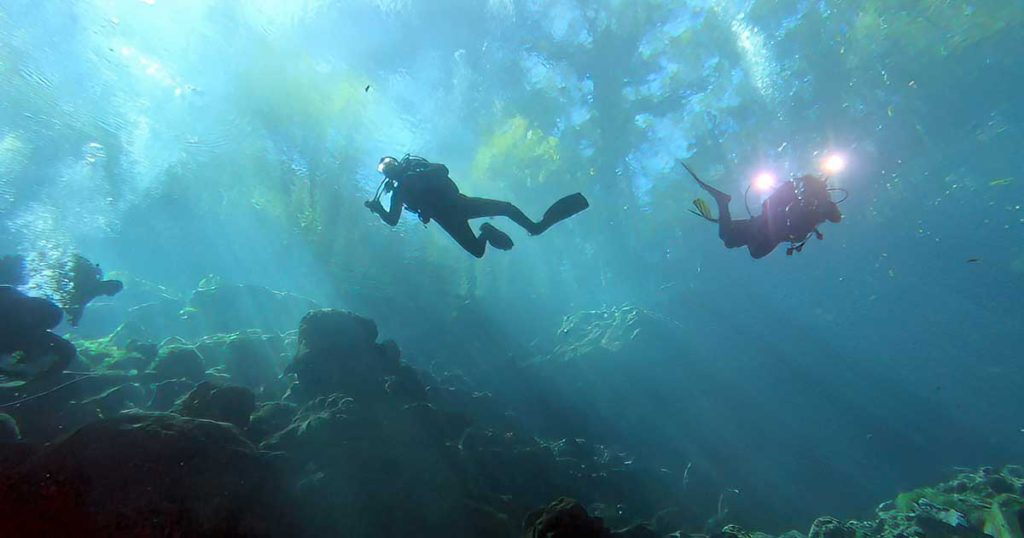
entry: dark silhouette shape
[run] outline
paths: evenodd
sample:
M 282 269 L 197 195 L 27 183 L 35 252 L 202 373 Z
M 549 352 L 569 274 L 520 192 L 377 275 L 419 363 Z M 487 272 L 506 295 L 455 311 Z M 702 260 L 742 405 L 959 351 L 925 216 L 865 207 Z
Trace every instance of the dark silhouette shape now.
M 103 280 L 103 273 L 99 265 L 93 263 L 81 255 L 75 254 L 72 259 L 70 276 L 71 288 L 66 300 L 65 308 L 71 325 L 77 327 L 87 304 L 97 297 L 102 296 L 113 296 L 123 290 L 123 283 L 118 280 Z
M 424 225 L 434 220 L 468 252 L 478 258 L 483 257 L 487 244 L 500 250 L 509 250 L 515 245 L 509 236 L 489 223 L 482 224 L 479 237 L 471 230 L 468 220 L 477 218 L 501 216 L 509 218 L 532 235 L 539 235 L 555 224 L 584 210 L 590 205 L 582 194 L 576 193 L 560 199 L 549 208 L 539 222 L 532 221 L 517 207 L 509 202 L 461 195 L 458 187 L 450 177 L 448 169 L 442 164 L 429 162 L 421 158 L 407 155 L 400 161 L 393 157 L 382 157 L 377 170 L 386 176 L 374 199 L 366 202 L 365 206 L 391 226 L 397 225 L 404 207 L 417 214 Z M 385 192 L 392 192 L 390 209 L 385 210 L 379 198 Z
M 718 223 L 720 237 L 727 248 L 747 246 L 751 256 L 757 260 L 772 252 L 781 242 L 790 242 L 786 255 L 801 251 L 812 234 L 820 240 L 824 237 L 817 227 L 826 221 L 837 223 L 843 219 L 837 204 L 831 200 L 829 188 L 825 178 L 808 174 L 783 183 L 763 202 L 761 213 L 748 219 L 732 219 L 729 208 L 731 196 L 712 187 L 703 181 L 684 163 L 687 170 L 704 190 L 715 199 L 718 209 L 718 218 L 712 218 L 700 200 L 695 201 L 700 216 L 712 222 Z
M 7 359 L 0 361 L 0 383 L 21 383 L 63 372 L 76 354 L 76 349 L 71 343 L 49 331 L 60 323 L 63 313 L 57 305 L 46 299 L 26 296 L 12 286 L 0 285 L 0 356 L 9 355 Z

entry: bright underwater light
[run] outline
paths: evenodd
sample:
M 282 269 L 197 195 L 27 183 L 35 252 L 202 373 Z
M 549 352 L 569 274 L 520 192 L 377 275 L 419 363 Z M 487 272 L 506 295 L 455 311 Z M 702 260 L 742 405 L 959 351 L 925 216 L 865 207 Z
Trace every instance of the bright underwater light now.
M 763 192 L 770 190 L 776 185 L 776 176 L 770 172 L 765 171 L 757 174 L 753 180 L 753 184 L 756 190 Z
M 845 157 L 839 154 L 832 154 L 827 156 L 826 156 L 821 165 L 822 169 L 826 174 L 831 175 L 837 174 L 845 169 L 847 163 Z

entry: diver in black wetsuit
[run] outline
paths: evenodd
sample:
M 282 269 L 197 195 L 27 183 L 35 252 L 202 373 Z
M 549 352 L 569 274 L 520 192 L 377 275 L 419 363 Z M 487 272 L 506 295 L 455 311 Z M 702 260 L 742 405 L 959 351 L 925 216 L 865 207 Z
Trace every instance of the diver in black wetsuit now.
M 826 221 L 837 223 L 841 221 L 842 216 L 836 202 L 832 201 L 829 188 L 825 177 L 808 174 L 782 184 L 762 203 L 762 213 L 749 219 L 732 220 L 729 208 L 731 196 L 710 186 L 697 177 L 684 162 L 683 165 L 703 189 L 715 199 L 718 207 L 718 218 L 713 218 L 702 200 L 694 200 L 698 215 L 719 225 L 719 235 L 727 248 L 747 246 L 751 256 L 757 260 L 772 252 L 782 241 L 790 242 L 786 255 L 802 251 L 803 246 L 812 234 L 820 240 L 824 237 L 817 227 Z
M 72 327 L 77 327 L 86 306 L 94 299 L 100 296 L 113 296 L 123 290 L 123 283 L 118 280 L 104 280 L 102 271 L 100 267 L 81 255 L 73 254 L 70 269 L 70 289 L 65 300 L 64 308 L 68 316 L 68 320 Z
M 509 218 L 532 235 L 539 235 L 555 224 L 584 210 L 590 205 L 582 194 L 576 193 L 558 200 L 546 211 L 540 222 L 531 221 L 518 207 L 509 202 L 467 196 L 461 193 L 443 164 L 429 162 L 421 158 L 407 155 L 401 160 L 388 156 L 381 158 L 377 170 L 386 176 L 375 198 L 364 205 L 391 226 L 397 225 L 404 207 L 417 214 L 424 224 L 434 220 L 468 252 L 478 258 L 483 257 L 487 243 L 500 250 L 510 250 L 514 244 L 509 236 L 489 223 L 481 224 L 479 237 L 471 230 L 468 220 L 485 217 L 503 216 Z M 392 192 L 390 209 L 385 210 L 379 199 L 384 191 Z

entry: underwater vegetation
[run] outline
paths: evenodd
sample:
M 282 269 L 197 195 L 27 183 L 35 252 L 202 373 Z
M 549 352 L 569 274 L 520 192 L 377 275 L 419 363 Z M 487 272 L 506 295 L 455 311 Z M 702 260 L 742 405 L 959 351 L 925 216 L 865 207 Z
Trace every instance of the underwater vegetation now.
M 1019 398 L 1024 319 L 1023 63 L 1024 4 L 1018 0 L 637 0 L 192 0 L 0 1 L 0 536 L 198 536 L 778 538 L 1021 538 L 1024 524 L 1024 399 Z M 470 230 L 488 230 L 489 254 L 461 248 L 433 213 L 383 226 L 366 201 L 394 202 L 399 182 L 374 166 L 407 154 L 443 164 L 461 194 L 493 199 Z M 758 258 L 723 248 L 722 199 L 745 227 L 798 185 L 785 179 L 820 174 L 817 202 L 839 208 L 821 241 Z M 780 212 L 788 228 L 809 195 L 804 181 Z M 542 222 L 508 225 L 509 203 Z

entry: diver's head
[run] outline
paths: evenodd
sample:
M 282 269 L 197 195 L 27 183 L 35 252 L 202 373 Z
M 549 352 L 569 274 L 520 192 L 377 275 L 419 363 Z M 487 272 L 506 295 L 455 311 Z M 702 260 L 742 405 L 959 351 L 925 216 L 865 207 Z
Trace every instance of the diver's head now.
M 797 193 L 801 198 L 810 197 L 814 198 L 823 196 L 828 197 L 828 189 L 827 178 L 823 176 L 811 174 L 806 174 L 793 180 Z
M 382 174 L 389 179 L 395 180 L 400 167 L 400 162 L 395 158 L 391 156 L 384 156 L 379 161 L 377 168 L 378 172 Z

